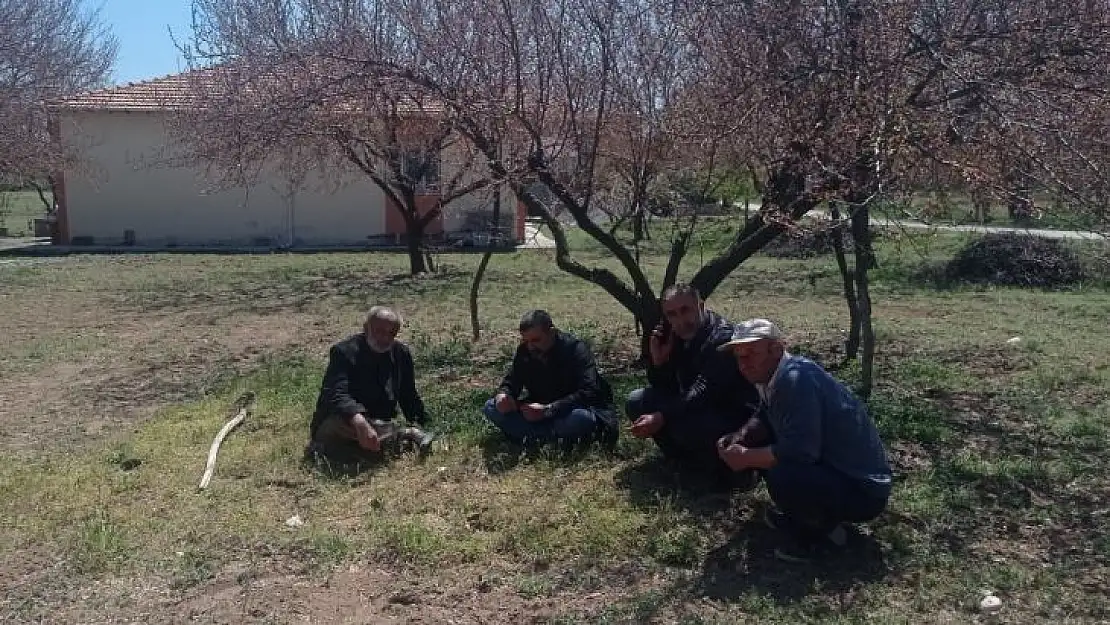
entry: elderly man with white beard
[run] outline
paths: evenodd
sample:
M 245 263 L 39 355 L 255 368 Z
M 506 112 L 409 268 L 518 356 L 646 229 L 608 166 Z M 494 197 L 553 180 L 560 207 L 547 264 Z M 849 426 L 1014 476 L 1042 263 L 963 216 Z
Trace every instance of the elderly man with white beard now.
M 428 420 L 424 404 L 416 388 L 413 356 L 409 347 L 396 338 L 402 326 L 402 319 L 398 313 L 385 306 L 375 306 L 369 310 L 363 331 L 333 345 L 310 427 L 310 442 L 306 454 L 320 453 L 329 457 L 341 455 L 345 458 L 362 455 L 377 456 L 388 439 L 411 441 L 426 453 L 433 436 L 416 427 L 396 428 L 393 421 L 399 407 L 409 423 L 424 426 Z

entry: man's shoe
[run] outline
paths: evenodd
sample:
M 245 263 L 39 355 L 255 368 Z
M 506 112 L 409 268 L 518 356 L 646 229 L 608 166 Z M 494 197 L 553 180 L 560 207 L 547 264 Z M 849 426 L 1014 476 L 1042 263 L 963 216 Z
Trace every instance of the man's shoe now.
M 432 442 L 435 440 L 436 436 L 433 432 L 426 431 L 418 427 L 410 426 L 398 430 L 398 437 L 400 441 L 408 443 L 415 447 L 420 455 L 425 455 L 431 451 Z
M 776 507 L 774 506 L 770 506 L 765 511 L 763 519 L 766 526 L 774 531 L 782 530 L 787 526 L 788 520 L 785 514 Z
M 775 548 L 774 553 L 775 558 L 781 561 L 796 564 L 808 564 L 820 559 L 825 555 L 825 552 L 816 545 L 802 543 L 794 541 L 788 544 L 779 546 Z
M 789 518 L 781 511 L 773 506 L 766 509 L 764 516 L 764 522 L 767 527 L 773 530 L 784 530 L 789 527 Z M 846 546 L 848 538 L 847 530 L 843 524 L 838 524 L 825 537 L 830 546 L 840 548 Z
M 425 431 L 415 441 L 420 454 L 425 455 L 429 453 L 432 449 L 432 444 L 436 438 L 436 433 Z

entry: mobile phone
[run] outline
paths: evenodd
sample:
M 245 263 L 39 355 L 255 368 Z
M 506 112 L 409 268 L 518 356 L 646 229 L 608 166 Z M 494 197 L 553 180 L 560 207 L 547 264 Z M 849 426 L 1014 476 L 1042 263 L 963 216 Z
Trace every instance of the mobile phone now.
M 666 341 L 670 338 L 672 331 L 672 327 L 669 321 L 664 316 L 657 327 L 658 334 L 661 340 Z

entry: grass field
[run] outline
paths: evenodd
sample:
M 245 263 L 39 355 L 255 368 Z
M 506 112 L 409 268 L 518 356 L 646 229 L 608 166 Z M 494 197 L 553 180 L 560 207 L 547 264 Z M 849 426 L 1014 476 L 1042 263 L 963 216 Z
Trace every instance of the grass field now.
M 930 192 L 919 192 L 907 203 L 902 202 L 885 208 L 876 210 L 876 214 L 896 219 L 923 219 L 933 224 L 941 225 L 964 224 L 985 225 L 1006 227 L 1010 226 L 1051 229 L 1107 232 L 1108 225 L 1105 210 L 1101 215 L 1091 211 L 1079 211 L 1069 207 L 1057 198 L 1044 194 L 1036 194 L 1033 198 L 1035 206 L 1035 215 L 1016 225 L 1010 218 L 1006 202 L 995 199 L 990 203 L 986 222 L 982 224 L 971 199 L 966 193 L 956 192 L 945 194 Z
M 724 500 L 687 488 L 662 469 L 651 446 L 624 436 L 614 457 L 593 451 L 580 458 L 516 457 L 478 416 L 479 407 L 495 386 L 512 351 L 519 313 L 534 306 L 548 308 L 561 326 L 590 339 L 619 396 L 640 384 L 631 319 L 602 291 L 558 272 L 547 251 L 494 256 L 482 294 L 483 337 L 471 343 L 465 305 L 474 256 L 443 256 L 444 272 L 424 278 L 399 277 L 407 262 L 401 255 L 98 256 L 0 263 L 0 446 L 6 459 L 0 469 L 0 561 L 0 621 L 11 622 L 701 623 L 968 623 L 985 591 L 1005 601 L 999 622 L 1092 623 L 1110 620 L 1110 443 L 1110 291 L 1105 280 L 1057 292 L 924 287 L 912 278 L 923 264 L 947 257 L 963 240 L 936 237 L 882 241 L 874 291 L 879 346 L 877 387 L 871 405 L 896 467 L 896 489 L 890 513 L 862 531 L 852 555 L 825 565 L 789 566 L 773 561 L 774 538 L 757 520 L 767 497 L 763 489 Z M 444 441 L 427 460 L 404 456 L 352 478 L 321 475 L 299 465 L 328 344 L 354 331 L 372 303 L 395 304 L 408 319 L 402 336 L 416 351 L 420 387 Z M 758 257 L 741 267 L 709 302 L 732 320 L 766 314 L 783 324 L 795 349 L 833 363 L 846 318 L 832 259 L 793 261 Z M 209 445 L 238 393 L 249 388 L 260 396 L 255 417 L 225 443 L 211 488 L 195 492 Z M 696 245 L 689 266 L 710 255 L 727 230 L 719 228 Z M 608 264 L 595 249 L 583 245 L 582 260 Z M 649 253 L 645 260 L 657 278 L 665 259 Z M 294 514 L 306 523 L 296 529 L 284 524 Z M 851 365 L 836 374 L 854 380 Z
M 44 217 L 46 213 L 45 207 L 35 191 L 18 191 L 14 192 L 0 192 L 0 228 L 7 227 L 10 236 L 31 236 L 33 232 L 33 226 L 29 223 L 32 219 Z

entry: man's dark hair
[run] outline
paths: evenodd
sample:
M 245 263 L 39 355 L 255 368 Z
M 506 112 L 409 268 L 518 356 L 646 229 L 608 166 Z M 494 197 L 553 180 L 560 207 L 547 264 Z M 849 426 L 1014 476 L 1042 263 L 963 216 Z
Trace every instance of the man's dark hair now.
M 549 313 L 541 309 L 536 309 L 525 313 L 520 322 L 518 331 L 523 332 L 535 328 L 539 328 L 545 330 L 550 330 L 554 325 L 553 321 Z
M 701 297 L 700 293 L 696 287 L 686 283 L 677 283 L 665 288 L 661 295 L 660 301 L 666 301 L 678 296 L 692 295 L 696 300 L 700 301 Z

